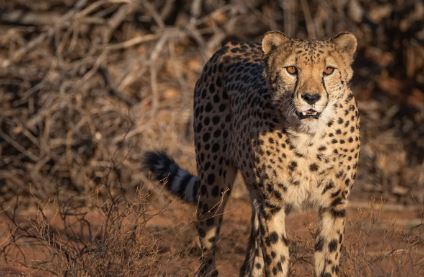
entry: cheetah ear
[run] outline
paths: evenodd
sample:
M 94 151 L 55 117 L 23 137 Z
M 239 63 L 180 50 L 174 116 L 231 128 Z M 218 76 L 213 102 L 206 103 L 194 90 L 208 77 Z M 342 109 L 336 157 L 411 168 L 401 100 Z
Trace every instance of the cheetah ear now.
M 279 47 L 285 43 L 289 41 L 289 38 L 282 33 L 277 31 L 270 31 L 265 34 L 262 40 L 262 49 L 265 55 L 268 55 L 270 52 Z
M 352 33 L 346 32 L 339 34 L 332 38 L 332 40 L 335 45 L 337 50 L 342 54 L 346 56 L 351 63 L 353 60 L 353 56 L 356 51 L 357 47 L 357 39 Z

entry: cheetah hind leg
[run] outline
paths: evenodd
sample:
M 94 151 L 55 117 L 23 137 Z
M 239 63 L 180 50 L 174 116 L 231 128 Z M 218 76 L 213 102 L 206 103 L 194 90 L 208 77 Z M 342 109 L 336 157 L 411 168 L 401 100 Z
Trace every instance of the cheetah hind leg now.
M 217 276 L 218 274 L 216 269 L 215 258 L 216 247 L 219 236 L 220 229 L 223 218 L 223 212 L 232 188 L 237 170 L 228 164 L 215 164 L 215 173 L 209 172 L 203 172 L 199 174 L 200 178 L 200 185 L 199 198 L 197 208 L 197 228 L 202 254 L 200 262 L 200 267 L 196 275 L 199 276 Z M 221 174 L 214 174 L 218 172 Z
M 259 220 L 257 210 L 258 210 L 257 205 L 257 201 L 253 199 L 252 206 L 251 229 L 249 240 L 248 244 L 246 256 L 242 266 L 240 270 L 240 277 L 244 277 L 263 276 L 264 261 L 263 259 L 262 250 L 260 246 L 260 242 L 258 239 L 260 235 L 259 228 Z

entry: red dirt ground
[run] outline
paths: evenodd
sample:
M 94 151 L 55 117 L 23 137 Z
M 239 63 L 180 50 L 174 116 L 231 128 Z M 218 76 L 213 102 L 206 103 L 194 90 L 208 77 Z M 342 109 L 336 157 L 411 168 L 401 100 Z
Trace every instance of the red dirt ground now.
M 345 246 L 343 258 L 343 276 L 424 276 L 424 229 L 423 210 L 396 210 L 396 206 L 375 205 L 367 207 L 351 207 L 348 212 L 347 220 Z M 249 234 L 250 206 L 248 201 L 241 199 L 234 199 L 229 202 L 225 212 L 224 224 L 218 254 L 218 269 L 222 276 L 236 276 L 243 261 L 245 248 Z M 291 255 L 291 276 L 313 276 L 313 236 L 316 225 L 316 217 L 312 211 L 289 215 L 287 219 L 287 228 L 291 243 L 290 249 Z M 179 249 L 193 249 L 195 232 L 192 222 L 195 210 L 178 203 L 172 203 L 166 213 L 167 217 L 155 218 L 150 222 L 150 228 L 168 233 L 165 240 L 159 243 L 164 247 L 169 247 Z M 197 261 L 195 257 L 189 255 L 182 261 L 169 263 L 165 271 L 167 275 L 185 276 L 196 269 Z M 191 270 L 182 272 L 180 268 L 190 268 Z M 354 202 L 351 206 L 364 206 Z
M 344 253 L 342 257 L 342 276 L 424 276 L 424 208 L 405 208 L 380 204 L 363 204 L 353 201 L 348 211 Z M 196 234 L 194 226 L 195 211 L 194 207 L 172 199 L 170 203 L 155 204 L 161 212 L 150 220 L 146 226 L 148 232 L 155 236 L 158 249 L 159 260 L 156 272 L 142 272 L 140 276 L 192 276 L 198 265 L 199 250 L 196 244 Z M 220 276 L 238 276 L 239 268 L 243 262 L 245 249 L 249 232 L 250 210 L 250 205 L 247 199 L 239 199 L 231 198 L 226 208 L 221 239 L 217 255 L 217 263 Z M 290 276 L 313 276 L 313 236 L 316 224 L 316 217 L 312 211 L 289 215 L 287 219 L 287 228 L 290 241 L 291 265 Z M 7 263 L 0 261 L 0 276 L 47 276 L 36 270 L 29 270 L 15 263 Z M 49 258 L 41 249 L 37 249 L 29 243 L 22 249 L 28 259 L 41 261 Z M 8 238 L 6 224 L 0 224 L 1 236 L 3 240 Z M 91 218 L 95 221 L 97 215 L 93 214 Z

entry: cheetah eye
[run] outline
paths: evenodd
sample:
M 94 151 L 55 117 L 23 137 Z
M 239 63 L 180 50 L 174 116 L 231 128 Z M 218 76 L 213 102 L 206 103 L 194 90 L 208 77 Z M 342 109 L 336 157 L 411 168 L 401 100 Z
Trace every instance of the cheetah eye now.
M 287 66 L 286 69 L 287 72 L 292 75 L 297 75 L 298 70 L 297 69 L 295 66 Z
M 332 74 L 334 72 L 335 68 L 330 66 L 327 66 L 324 71 L 323 74 L 327 76 Z

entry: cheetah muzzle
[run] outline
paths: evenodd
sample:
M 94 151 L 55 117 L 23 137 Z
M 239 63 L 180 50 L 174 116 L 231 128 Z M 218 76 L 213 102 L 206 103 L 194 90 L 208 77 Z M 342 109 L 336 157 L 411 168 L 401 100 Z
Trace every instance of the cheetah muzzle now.
M 251 228 L 246 257 L 240 271 L 240 276 L 287 276 L 289 271 L 289 238 L 285 228 L 286 212 L 307 207 L 315 208 L 320 219 L 314 248 L 315 276 L 333 277 L 338 275 L 348 199 L 356 174 L 359 156 L 359 114 L 355 99 L 349 85 L 353 72 L 351 66 L 357 43 L 355 36 L 349 33 L 343 33 L 327 40 L 303 40 L 289 38 L 279 32 L 267 32 L 260 43 L 228 43 L 214 54 L 205 66 L 195 88 L 193 125 L 198 176 L 193 175 L 180 167 L 163 152 L 146 152 L 143 164 L 170 192 L 189 202 L 197 204 L 197 229 L 202 251 L 198 276 L 217 276 L 215 254 L 225 207 L 233 185 L 236 173 L 240 172 L 250 193 L 252 208 Z

